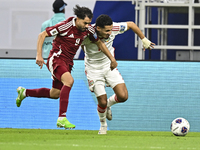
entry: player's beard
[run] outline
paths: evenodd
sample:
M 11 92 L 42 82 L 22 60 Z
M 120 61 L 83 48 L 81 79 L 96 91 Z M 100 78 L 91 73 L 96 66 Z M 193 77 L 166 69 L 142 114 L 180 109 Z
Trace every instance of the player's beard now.
M 97 31 L 98 36 L 101 38 L 108 39 L 110 35 L 111 34 L 105 34 L 101 32 Z
M 108 33 L 106 36 L 105 34 L 105 39 L 108 39 L 110 35 Z
M 84 28 L 80 26 L 78 26 L 79 27 L 77 28 L 83 32 L 87 30 L 87 28 Z
M 106 35 L 100 36 L 101 37 L 105 39 L 108 39 L 110 35 L 108 34 L 104 34 Z
M 81 31 L 83 32 L 87 30 L 89 28 L 82 28 Z

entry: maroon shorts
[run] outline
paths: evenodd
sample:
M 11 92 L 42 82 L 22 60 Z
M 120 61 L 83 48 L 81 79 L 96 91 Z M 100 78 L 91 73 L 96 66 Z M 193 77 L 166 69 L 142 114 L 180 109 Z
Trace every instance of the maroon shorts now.
M 51 73 L 53 78 L 52 87 L 58 89 L 60 89 L 60 91 L 63 85 L 63 83 L 61 81 L 61 76 L 66 72 L 70 72 L 71 74 L 72 66 L 73 65 L 69 65 L 67 64 L 62 60 L 58 57 L 54 57 L 54 59 L 51 59 L 52 57 L 51 58 L 47 60 L 47 67 L 48 69 Z

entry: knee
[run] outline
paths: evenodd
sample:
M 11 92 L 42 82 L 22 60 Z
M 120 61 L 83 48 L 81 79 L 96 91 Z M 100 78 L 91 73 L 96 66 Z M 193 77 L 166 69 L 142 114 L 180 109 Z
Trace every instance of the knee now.
M 98 98 L 98 105 L 102 108 L 106 108 L 107 106 L 107 98 L 98 97 L 97 100 Z
M 63 80 L 63 83 L 65 86 L 72 87 L 74 83 L 74 79 L 72 78 L 68 79 L 67 78 L 64 82 Z
M 104 108 L 107 107 L 107 101 L 101 101 L 98 103 L 100 107 Z
M 54 99 L 58 99 L 60 97 L 60 93 L 58 94 L 56 94 L 51 97 Z
M 72 78 L 69 79 L 69 84 L 73 85 L 74 83 L 74 79 Z
M 71 78 L 68 83 L 68 86 L 72 87 L 74 83 L 74 79 L 72 78 Z
M 60 90 L 58 91 L 54 91 L 50 93 L 50 97 L 53 99 L 58 99 L 60 96 Z
M 63 85 L 71 87 L 73 86 L 74 80 L 70 73 L 68 72 L 64 73 L 61 77 L 61 81 L 63 84 Z
M 128 98 L 128 93 L 121 93 L 118 97 L 117 95 L 117 99 L 121 102 L 125 102 Z

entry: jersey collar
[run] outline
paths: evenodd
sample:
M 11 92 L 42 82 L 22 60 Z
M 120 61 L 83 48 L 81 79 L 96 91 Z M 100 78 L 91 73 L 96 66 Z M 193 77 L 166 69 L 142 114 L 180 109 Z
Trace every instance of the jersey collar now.
M 76 18 L 73 18 L 72 21 L 73 26 L 76 26 L 75 21 Z

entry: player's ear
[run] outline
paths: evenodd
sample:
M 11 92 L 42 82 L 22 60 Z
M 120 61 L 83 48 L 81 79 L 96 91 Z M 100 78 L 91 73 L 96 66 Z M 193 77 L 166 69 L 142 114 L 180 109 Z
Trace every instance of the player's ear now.
M 96 27 L 97 31 L 100 31 L 102 29 L 98 26 Z
M 81 19 L 77 17 L 76 20 L 78 23 L 79 23 Z

